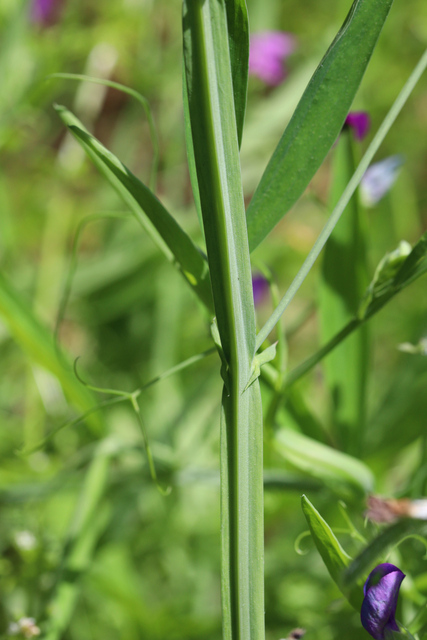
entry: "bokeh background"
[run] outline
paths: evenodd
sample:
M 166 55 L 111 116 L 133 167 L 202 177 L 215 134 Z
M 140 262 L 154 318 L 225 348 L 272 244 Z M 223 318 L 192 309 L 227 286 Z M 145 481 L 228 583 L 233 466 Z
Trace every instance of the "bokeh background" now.
M 51 105 L 64 104 L 143 181 L 149 182 L 154 148 L 142 106 L 123 92 L 93 84 L 46 77 L 55 72 L 82 73 L 121 82 L 148 98 L 158 132 L 160 159 L 155 191 L 193 238 L 202 245 L 186 164 L 181 91 L 181 3 L 177 0 L 57 0 L 45 16 L 36 13 L 32 2 L 0 1 L 0 553 L 0 633 L 6 638 L 17 629 L 12 624 L 27 615 L 52 639 L 217 640 L 221 637 L 219 531 L 219 407 L 221 388 L 218 359 L 214 354 L 140 392 L 140 411 L 155 459 L 160 485 L 173 487 L 166 498 L 150 477 L 140 428 L 130 402 L 118 402 L 52 435 L 31 455 L 21 455 L 59 427 L 110 396 L 88 390 L 75 377 L 69 363 L 79 356 L 79 374 L 93 386 L 131 392 L 190 356 L 211 348 L 208 316 L 119 199 L 65 131 Z M 427 282 L 421 278 L 371 320 L 367 421 L 361 457 L 375 473 L 376 492 L 388 496 L 426 496 L 427 470 L 427 357 L 398 351 L 400 342 L 416 343 L 427 333 Z M 355 613 L 344 603 L 308 537 L 298 538 L 307 528 L 299 504 L 303 490 L 337 531 L 348 529 L 339 507 L 340 492 L 295 472 L 272 450 L 266 436 L 265 563 L 267 640 L 283 639 L 293 627 L 304 627 L 312 640 L 367 637 Z M 249 199 L 305 86 L 349 9 L 349 0 L 248 0 L 251 31 L 278 29 L 294 34 L 298 46 L 286 62 L 287 78 L 275 89 L 251 76 L 241 158 L 245 195 Z M 413 244 L 427 228 L 427 79 L 423 77 L 386 139 L 377 160 L 400 153 L 405 159 L 395 184 L 382 200 L 366 211 L 369 273 L 371 277 L 381 257 L 404 239 Z M 422 0 L 396 0 L 354 105 L 370 113 L 372 132 L 354 150 L 360 157 L 419 58 L 427 42 L 427 4 Z M 253 256 L 254 272 L 267 265 L 283 295 L 325 221 L 332 166 L 329 157 L 305 194 Z M 291 367 L 299 363 L 320 345 L 317 303 L 319 268 L 317 264 L 285 316 Z M 331 433 L 331 397 L 320 365 L 294 387 L 307 422 L 289 416 L 285 406 L 277 420 L 303 431 Z M 408 574 L 404 616 L 409 618 L 426 599 L 427 571 L 422 543 L 408 539 L 393 554 Z M 60 375 L 53 364 L 60 357 L 53 338 L 73 255 L 73 240 L 83 219 L 70 295 L 57 336 L 70 368 Z M 364 523 L 363 504 L 347 501 L 353 522 L 367 539 L 375 533 L 375 525 Z M 273 309 L 268 294 L 256 309 L 260 325 Z M 339 539 L 351 555 L 362 543 L 344 531 Z

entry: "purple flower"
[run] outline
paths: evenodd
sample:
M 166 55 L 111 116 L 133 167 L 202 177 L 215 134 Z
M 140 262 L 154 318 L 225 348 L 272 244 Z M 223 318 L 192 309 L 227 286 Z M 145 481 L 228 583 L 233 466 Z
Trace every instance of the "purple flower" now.
M 387 158 L 370 166 L 365 173 L 361 181 L 360 186 L 362 202 L 366 206 L 374 206 L 388 192 L 394 183 L 398 175 L 400 168 L 404 161 L 402 155 L 396 155 Z
M 266 31 L 253 34 L 250 39 L 249 64 L 249 73 L 259 78 L 266 84 L 272 86 L 277 86 L 286 78 L 286 70 L 284 66 L 284 61 L 295 50 L 295 37 L 288 33 L 277 31 Z
M 266 279 L 261 275 L 254 275 L 252 278 L 252 285 L 253 289 L 254 301 L 255 307 L 263 303 L 269 291 L 269 285 Z
M 361 621 L 363 626 L 375 640 L 382 640 L 386 639 L 389 631 L 400 631 L 395 619 L 395 614 L 400 586 L 405 574 L 393 564 L 387 563 L 383 563 L 378 565 L 370 574 L 364 586 L 364 598 L 361 610 Z
M 356 140 L 360 141 L 364 139 L 368 132 L 370 127 L 370 118 L 367 112 L 361 111 L 355 111 L 349 113 L 345 121 L 344 126 L 351 129 Z
M 36 24 L 40 24 L 42 26 L 48 26 L 57 21 L 62 3 L 61 0 L 33 0 L 31 6 L 31 21 Z

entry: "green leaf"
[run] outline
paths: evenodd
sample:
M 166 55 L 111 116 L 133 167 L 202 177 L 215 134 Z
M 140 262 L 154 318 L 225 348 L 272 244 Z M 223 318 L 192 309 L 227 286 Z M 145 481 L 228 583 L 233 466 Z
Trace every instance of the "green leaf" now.
M 225 3 L 226 9 L 229 47 L 235 112 L 237 132 L 239 148 L 241 144 L 246 107 L 247 95 L 249 50 L 249 28 L 246 4 L 245 0 L 227 0 Z
M 389 630 L 388 629 L 386 634 L 387 640 L 415 640 L 415 639 L 408 630 L 403 627 L 399 622 L 398 625 L 400 629 L 400 631 Z
M 363 598 L 363 593 L 361 588 L 356 585 L 353 589 L 345 588 L 342 583 L 342 579 L 343 573 L 351 561 L 351 557 L 345 552 L 329 526 L 305 495 L 301 497 L 302 509 L 307 521 L 312 536 L 317 549 L 330 575 L 340 590 L 350 603 L 356 610 L 360 611 Z
M 411 93 L 427 67 L 427 49 L 421 57 L 379 128 L 342 195 L 300 269 L 283 297 L 257 336 L 256 347 L 259 348 L 277 323 L 298 290 L 316 260 L 366 171 L 375 154 L 409 97 Z M 353 331 L 360 322 L 360 319 L 354 319 L 341 331 L 341 336 L 331 341 L 314 357 L 310 359 L 311 363 L 315 362 L 316 358 L 322 357 L 346 336 Z M 389 299 L 387 298 L 381 302 L 379 307 L 373 310 L 373 313 Z M 420 269 L 424 273 L 424 266 Z
M 245 390 L 259 377 L 261 372 L 261 368 L 266 364 L 274 359 L 276 355 L 277 342 L 268 347 L 263 351 L 255 356 L 252 363 L 251 371 L 251 375 L 249 380 L 245 388 Z
M 402 253 L 400 249 L 390 261 L 390 254 L 386 254 L 378 266 L 376 275 L 361 302 L 357 317 L 351 320 L 320 349 L 288 374 L 286 381 L 286 386 L 290 386 L 309 371 L 344 340 L 370 318 L 374 315 L 397 294 L 408 286 L 418 278 L 425 274 L 427 270 L 427 231 L 415 245 L 409 255 L 404 243 Z M 382 267 L 384 262 L 384 271 L 381 275 Z M 419 346 L 424 349 L 423 342 Z
M 412 620 L 408 626 L 410 632 L 414 634 L 418 634 L 420 638 L 425 638 L 425 634 L 427 634 L 427 601 L 419 610 Z
M 83 576 L 89 568 L 97 543 L 107 524 L 110 517 L 110 508 L 101 502 L 105 492 L 111 460 L 115 453 L 119 450 L 120 444 L 112 436 L 103 440 L 96 448 L 95 453 L 87 472 L 75 511 L 72 518 L 63 554 L 61 565 L 63 570 L 59 572 L 59 579 L 54 589 L 52 598 L 48 605 L 49 615 L 44 636 L 45 640 L 58 640 L 62 638 L 73 616 L 81 590 L 79 578 Z
M 56 110 L 63 121 L 97 167 L 127 204 L 137 219 L 171 262 L 177 266 L 188 283 L 210 312 L 214 312 L 212 300 L 208 266 L 202 254 L 189 237 L 152 192 L 127 169 L 123 164 L 94 137 L 86 131 L 83 125 L 72 113 L 62 106 L 55 106 Z
M 320 322 L 322 342 L 329 342 L 357 313 L 359 302 L 367 286 L 365 232 L 365 226 L 358 203 L 357 194 L 354 194 L 324 248 L 319 293 Z M 325 375 L 332 402 L 331 422 L 333 426 L 335 439 L 343 450 L 354 455 L 360 455 L 364 432 L 368 345 L 366 325 L 331 352 L 324 360 Z M 330 198 L 330 209 L 333 209 L 355 170 L 352 135 L 350 131 L 343 131 L 334 152 L 333 180 Z
M 0 318 L 6 325 L 14 339 L 32 361 L 45 369 L 55 376 L 61 385 L 66 396 L 78 410 L 86 412 L 92 409 L 96 404 L 96 400 L 90 392 L 76 378 L 70 364 L 55 347 L 53 335 L 36 317 L 28 304 L 6 279 L 0 273 Z M 104 430 L 103 418 L 95 413 L 86 419 L 86 423 L 90 425 L 97 434 Z
M 412 249 L 412 250 L 404 261 L 394 280 L 394 286 L 399 287 L 406 286 L 422 275 L 427 272 L 427 232 L 425 232 Z
M 369 311 L 373 308 L 379 299 L 385 299 L 392 295 L 395 285 L 395 280 L 399 272 L 401 267 L 411 252 L 411 246 L 405 241 L 401 241 L 396 249 L 390 252 L 386 253 L 379 263 L 375 271 L 374 276 L 367 290 L 358 310 L 358 317 L 363 318 L 369 315 Z
M 370 572 L 379 561 L 383 561 L 389 549 L 399 543 L 401 539 L 409 535 L 414 534 L 425 536 L 427 535 L 427 522 L 410 519 L 403 519 L 386 528 L 376 537 L 367 546 L 352 562 L 346 570 L 343 576 L 343 585 L 350 587 L 354 584 L 361 578 L 365 579 Z
M 327 153 L 337 138 L 350 108 L 392 4 L 393 0 L 355 0 L 344 23 L 315 72 L 301 99 L 293 116 L 280 141 L 267 167 L 249 206 L 247 214 L 250 249 L 254 250 L 299 198 L 322 163 Z
M 228 36 L 228 43 L 231 68 L 236 124 L 239 148 L 241 145 L 247 98 L 249 43 L 249 29 L 246 4 L 245 0 L 226 0 L 226 12 Z M 189 111 L 187 77 L 183 68 L 183 92 L 185 135 L 189 172 L 196 209 L 201 227 L 203 229 L 199 187 L 194 156 L 194 150 Z
M 274 443 L 277 450 L 291 465 L 309 475 L 322 481 L 335 493 L 341 497 L 348 499 L 360 499 L 373 490 L 373 477 L 369 468 L 360 461 L 288 428 L 282 428 L 276 433 Z
M 215 309 L 223 363 L 227 384 L 223 391 L 221 421 L 221 538 L 222 560 L 221 583 L 224 640 L 264 640 L 263 515 L 263 438 L 261 400 L 258 379 L 246 389 L 255 352 L 255 320 L 249 252 L 240 168 L 238 136 L 227 21 L 225 0 L 185 0 L 183 18 L 184 40 L 184 59 L 191 132 Z
M 386 254 L 378 265 L 371 283 L 360 306 L 358 314 L 360 319 L 367 319 L 373 315 L 398 293 L 427 272 L 427 231 L 411 249 L 407 242 L 401 241 L 397 249 Z
M 235 113 L 225 7 L 223 0 L 196 0 L 193 6 L 184 1 L 184 56 L 189 105 L 189 111 L 209 265 L 217 322 L 222 346 L 226 360 L 230 360 L 230 327 L 241 321 L 244 325 L 238 339 L 246 343 L 246 356 L 251 362 L 255 351 L 254 329 L 255 321 L 249 257 L 243 260 L 248 247 Z

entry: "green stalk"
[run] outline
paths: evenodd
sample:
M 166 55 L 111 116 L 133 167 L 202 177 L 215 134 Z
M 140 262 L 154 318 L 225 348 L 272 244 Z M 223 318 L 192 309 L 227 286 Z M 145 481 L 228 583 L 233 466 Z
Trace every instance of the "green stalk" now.
M 65 545 L 61 571 L 52 599 L 49 605 L 49 615 L 43 640 L 60 640 L 68 627 L 73 616 L 80 592 L 80 579 L 85 573 L 89 567 L 94 554 L 98 540 L 107 523 L 109 516 L 108 506 L 102 504 L 102 498 L 106 488 L 109 467 L 112 458 L 116 451 L 117 446 L 113 439 L 103 439 L 96 449 L 94 458 L 89 466 Z
M 240 172 L 240 166 L 225 4 L 223 0 L 185 0 L 183 17 L 185 78 L 197 175 L 216 317 L 218 326 L 224 383 L 221 426 L 221 515 L 223 640 L 262 640 L 264 636 L 262 424 L 261 404 L 258 379 L 248 387 L 255 350 L 255 319 L 245 213 Z
M 299 271 L 281 301 L 257 335 L 257 350 L 271 332 L 299 289 L 312 267 L 349 202 L 369 165 L 408 99 L 427 66 L 427 49 L 423 54 L 383 121 L 358 166 L 327 222 L 318 237 Z

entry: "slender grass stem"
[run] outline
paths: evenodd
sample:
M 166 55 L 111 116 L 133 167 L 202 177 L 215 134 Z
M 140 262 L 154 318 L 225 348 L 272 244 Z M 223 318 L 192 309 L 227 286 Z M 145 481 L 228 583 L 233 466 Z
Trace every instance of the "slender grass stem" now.
M 264 640 L 263 547 L 262 417 L 258 379 L 249 385 L 255 348 L 255 319 L 246 221 L 243 198 L 225 3 L 217 0 L 185 0 L 184 5 L 184 60 L 192 138 L 216 317 L 218 327 L 224 386 L 222 399 L 221 434 L 221 517 L 223 640 Z
M 159 162 L 159 145 L 158 138 L 150 105 L 147 99 L 137 91 L 119 83 L 109 80 L 87 76 L 83 74 L 61 73 L 55 73 L 47 76 L 47 79 L 65 79 L 88 82 L 102 85 L 110 87 L 129 95 L 138 101 L 143 107 L 147 120 L 150 132 L 151 141 L 153 149 L 153 157 L 152 166 L 150 172 L 149 185 L 151 190 L 155 191 L 156 182 Z
M 422 56 L 382 123 L 343 193 L 326 224 L 317 239 L 298 273 L 278 305 L 257 336 L 256 349 L 258 350 L 273 329 L 301 286 L 315 262 L 355 191 L 374 156 L 409 97 L 427 66 L 427 49 Z

